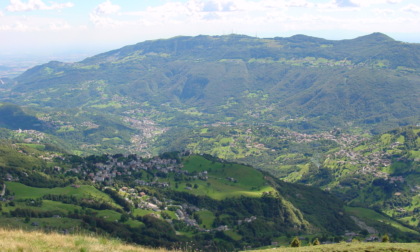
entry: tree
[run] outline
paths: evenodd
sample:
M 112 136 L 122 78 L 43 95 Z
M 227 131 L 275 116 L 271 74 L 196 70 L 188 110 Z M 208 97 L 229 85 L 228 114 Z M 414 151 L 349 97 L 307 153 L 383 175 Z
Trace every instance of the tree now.
M 122 214 L 119 221 L 122 223 L 123 223 L 129 220 L 129 216 L 128 215 L 124 213 L 125 214 Z
M 319 240 L 317 239 L 319 238 L 315 238 L 315 240 L 313 242 L 314 247 L 316 245 L 320 245 L 321 244 Z
M 382 242 L 386 243 L 391 241 L 390 240 L 390 239 L 388 235 L 386 233 L 382 238 Z
M 295 237 L 290 244 L 291 247 L 300 247 L 301 243 L 301 242 L 298 237 Z

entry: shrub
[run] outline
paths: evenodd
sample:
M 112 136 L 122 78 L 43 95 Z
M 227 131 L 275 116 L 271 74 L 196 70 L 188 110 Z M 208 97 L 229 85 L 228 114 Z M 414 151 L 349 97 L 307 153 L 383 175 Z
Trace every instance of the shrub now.
M 388 235 L 386 233 L 382 238 L 382 242 L 386 243 L 391 241 L 390 240 L 390 239 Z
M 295 237 L 290 244 L 291 247 L 300 247 L 301 243 L 301 242 L 298 237 Z

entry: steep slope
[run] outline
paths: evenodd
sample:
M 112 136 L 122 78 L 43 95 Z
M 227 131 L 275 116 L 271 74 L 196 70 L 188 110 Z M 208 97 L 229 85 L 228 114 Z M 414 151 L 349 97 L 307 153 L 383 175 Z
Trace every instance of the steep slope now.
M 418 128 L 407 128 L 394 130 L 381 135 L 372 141 L 358 146 L 349 152 L 344 151 L 330 160 L 326 160 L 325 167 L 334 171 L 349 171 L 349 173 L 341 177 L 333 190 L 348 198 L 353 205 L 361 205 L 375 207 L 385 212 L 389 215 L 405 221 L 406 223 L 418 227 L 420 216 L 419 217 L 420 204 L 418 192 L 420 188 L 420 168 L 419 163 L 420 157 L 419 153 L 420 149 L 420 129 Z M 354 154 L 350 159 L 359 159 L 359 165 L 352 165 L 347 154 Z M 339 169 L 336 164 L 344 158 L 345 161 Z M 357 158 L 360 154 L 365 158 Z M 358 190 L 358 195 L 353 192 Z
M 167 133 L 169 140 L 162 141 L 160 145 L 165 146 L 164 150 L 172 150 L 178 148 L 188 149 L 196 153 L 207 153 L 233 161 L 247 163 L 269 172 L 284 181 L 297 182 L 322 188 L 329 191 L 346 201 L 349 205 L 373 208 L 394 217 L 415 228 L 419 226 L 419 202 L 418 198 L 419 188 L 419 127 L 412 126 L 395 129 L 377 136 L 371 136 L 354 133 L 349 134 L 339 129 L 313 134 L 304 134 L 271 126 L 243 126 L 223 125 L 219 126 L 208 126 L 204 128 L 179 132 L 171 131 Z
M 20 129 L 39 129 L 37 130 L 43 129 L 42 121 L 35 117 L 24 112 L 21 107 L 13 104 L 4 103 L 0 103 L 0 127 L 4 128 L 15 129 L 13 130 Z
M 382 211 L 393 217 L 403 221 L 408 225 L 418 228 L 420 218 L 419 214 L 420 206 L 419 202 L 420 176 L 419 156 L 420 144 L 420 127 L 408 127 L 397 129 L 387 132 L 372 139 L 363 139 L 343 144 L 338 148 L 322 154 L 317 162 L 313 159 L 306 159 L 306 166 L 311 169 L 302 169 L 298 172 L 299 176 L 290 173 L 289 180 L 317 186 L 324 188 L 348 202 L 349 205 L 369 207 Z

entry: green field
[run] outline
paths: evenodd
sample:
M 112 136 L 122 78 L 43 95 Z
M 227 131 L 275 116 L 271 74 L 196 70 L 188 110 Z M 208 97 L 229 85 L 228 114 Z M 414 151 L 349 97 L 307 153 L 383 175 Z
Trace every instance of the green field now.
M 263 174 L 251 167 L 243 165 L 237 164 L 213 162 L 200 156 L 189 156 L 184 161 L 184 169 L 191 173 L 208 172 L 208 181 L 197 180 L 193 182 L 199 186 L 191 190 L 186 190 L 185 188 L 187 183 L 179 183 L 179 190 L 187 191 L 197 195 L 206 195 L 212 198 L 220 200 L 230 197 L 244 196 L 253 197 L 259 197 L 264 192 L 275 191 L 272 187 L 268 185 L 264 178 Z
M 355 216 L 365 222 L 369 225 L 377 223 L 381 223 L 389 225 L 403 232 L 405 232 L 420 235 L 417 231 L 411 229 L 404 226 L 398 222 L 382 214 L 377 213 L 373 210 L 359 207 L 345 207 L 345 210 L 351 215 Z
M 69 196 L 74 196 L 78 198 L 86 198 L 102 200 L 109 202 L 112 202 L 112 199 L 106 194 L 98 190 L 92 186 L 82 185 L 78 188 L 72 187 L 73 186 L 50 188 L 37 188 L 24 185 L 20 183 L 14 182 L 6 182 L 6 186 L 11 192 L 15 193 L 15 199 L 19 200 L 20 199 L 26 199 L 30 198 L 32 199 L 41 197 L 45 195 L 51 194 L 58 195 L 63 194 Z
M 134 209 L 133 211 L 133 215 L 136 216 L 142 216 L 153 213 L 155 212 L 151 210 L 139 209 Z
M 203 228 L 208 228 L 212 227 L 214 222 L 215 216 L 211 211 L 206 210 L 202 210 L 197 212 L 197 215 L 198 213 L 200 220 L 203 222 L 199 225 Z

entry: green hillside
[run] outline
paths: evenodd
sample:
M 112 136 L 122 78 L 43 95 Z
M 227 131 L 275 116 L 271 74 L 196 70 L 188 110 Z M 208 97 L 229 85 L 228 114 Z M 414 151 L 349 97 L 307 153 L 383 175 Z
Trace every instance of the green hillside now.
M 331 192 L 351 205 L 373 208 L 396 218 L 413 227 L 418 227 L 419 219 L 418 213 L 419 203 L 418 197 L 419 165 L 419 127 L 409 127 L 399 128 L 373 137 L 355 132 L 351 134 L 337 128 L 331 131 L 312 134 L 304 134 L 280 128 L 266 126 L 252 127 L 236 126 L 225 126 L 207 127 L 200 130 L 190 130 L 167 138 L 178 140 L 162 142 L 165 150 L 180 148 L 185 148 L 197 153 L 208 153 L 228 160 L 244 162 L 269 172 L 284 181 L 295 182 L 320 187 Z
M 253 247 L 265 246 L 279 239 L 300 234 L 330 237 L 340 236 L 345 240 L 345 232 L 352 230 L 360 233 L 362 229 L 352 220 L 353 213 L 349 215 L 342 202 L 330 194 L 315 188 L 282 182 L 249 166 L 228 162 L 209 155 L 191 155 L 187 152 L 183 153 L 174 152 L 151 158 L 143 158 L 136 155 L 106 155 L 81 157 L 34 149 L 30 147 L 4 143 L 2 147 L 5 151 L 1 152 L 2 185 L 1 222 L 4 227 L 69 233 L 86 232 L 94 232 L 149 246 L 180 248 L 188 241 L 193 239 L 198 249 L 206 246 L 228 249 L 241 248 L 245 245 Z M 411 240 L 413 229 L 402 230 L 389 228 L 385 225 L 377 230 L 386 230 L 400 240 Z M 21 161 L 18 165 L 8 161 L 12 156 Z M 163 234 L 163 229 L 168 231 Z
M 80 153 L 116 153 L 128 151 L 155 156 L 155 140 L 158 136 L 165 138 L 165 132 L 182 128 L 199 128 L 204 125 L 217 124 L 240 124 L 281 126 L 301 132 L 317 132 L 338 127 L 348 129 L 358 126 L 376 133 L 396 127 L 419 124 L 418 82 L 420 45 L 398 42 L 380 33 L 376 33 L 350 40 L 333 41 L 299 35 L 288 38 L 270 38 L 262 39 L 238 35 L 218 36 L 180 37 L 164 40 L 148 41 L 97 55 L 76 63 L 52 62 L 34 67 L 15 79 L 14 84 L 0 91 L 0 100 L 28 106 L 37 111 L 36 116 L 44 125 L 49 125 L 49 133 L 64 139 L 71 144 L 71 149 Z
M 309 239 L 320 236 L 325 241 L 337 242 L 354 238 L 361 239 L 388 234 L 396 241 L 417 241 L 419 236 L 420 206 L 419 190 L 420 130 L 420 85 L 420 45 L 399 42 L 383 34 L 375 33 L 354 39 L 337 41 L 298 35 L 287 38 L 257 38 L 239 35 L 182 37 L 144 42 L 100 54 L 75 63 L 52 62 L 32 68 L 4 85 L 0 91 L 0 153 L 1 225 L 7 227 L 68 233 L 92 232 L 148 246 L 182 249 L 193 240 L 193 249 L 232 250 L 265 246 L 299 236 Z
M 42 129 L 42 122 L 37 117 L 28 114 L 23 111 L 22 108 L 13 104 L 4 103 L 0 103 L 0 128 L 19 129 Z
M 417 127 L 409 127 L 391 131 L 378 136 L 372 140 L 358 145 L 325 160 L 324 165 L 325 169 L 336 177 L 337 172 L 343 174 L 333 182 L 325 186 L 331 188 L 332 191 L 349 201 L 350 205 L 361 206 L 367 206 L 375 208 L 385 212 L 390 216 L 400 219 L 405 223 L 418 228 L 420 216 L 419 215 L 420 203 L 418 197 L 420 174 L 419 157 L 420 141 L 420 129 Z M 351 159 L 358 160 L 358 164 L 354 164 Z M 349 158 L 349 153 L 352 153 Z

